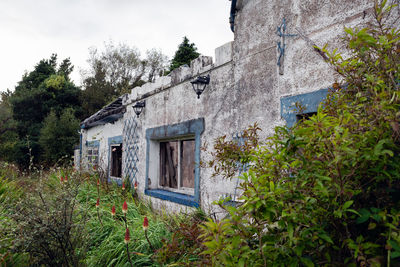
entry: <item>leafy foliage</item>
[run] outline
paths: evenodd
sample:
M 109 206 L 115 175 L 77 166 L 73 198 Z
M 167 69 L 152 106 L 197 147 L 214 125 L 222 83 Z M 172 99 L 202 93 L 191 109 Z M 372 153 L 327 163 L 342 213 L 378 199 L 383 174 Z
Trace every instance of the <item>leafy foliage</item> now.
M 11 161 L 14 159 L 13 154 L 13 147 L 18 140 L 18 136 L 16 132 L 16 123 L 13 117 L 11 104 L 9 100 L 11 95 L 12 95 L 11 91 L 1 92 L 0 109 L 0 159 L 7 161 Z
M 400 258 L 400 207 L 400 132 L 399 57 L 400 37 L 399 30 L 387 27 L 383 21 L 391 21 L 389 14 L 392 9 L 383 1 L 376 4 L 376 24 L 364 29 L 346 29 L 346 41 L 351 55 L 344 59 L 336 50 L 330 52 L 325 48 L 321 49 L 328 55 L 331 65 L 343 76 L 342 86 L 336 83 L 325 102 L 319 107 L 317 115 L 301 121 L 291 129 L 276 126 L 274 135 L 259 144 L 249 141 L 245 150 L 234 146 L 232 142 L 222 139 L 216 142 L 216 161 L 210 163 L 217 173 L 228 179 L 235 175 L 234 162 L 239 160 L 248 164 L 250 170 L 241 176 L 242 203 L 234 207 L 225 205 L 225 199 L 217 203 L 229 213 L 229 217 L 221 221 L 210 221 L 205 224 L 203 236 L 207 250 L 203 253 L 212 257 L 213 265 L 238 266 L 369 266 L 398 265 Z M 254 133 L 256 126 L 247 130 Z
M 205 215 L 201 210 L 197 210 L 190 214 L 182 214 L 172 215 L 166 222 L 167 227 L 172 234 L 173 232 L 171 239 L 162 239 L 163 245 L 157 252 L 155 255 L 156 260 L 161 264 L 171 263 L 182 266 L 189 266 L 194 264 L 202 266 L 210 265 L 211 259 L 208 257 L 198 255 L 205 250 L 205 248 L 200 237 L 201 233 L 200 225 L 207 219 Z
M 53 164 L 60 160 L 61 160 L 61 163 L 67 163 L 70 159 L 68 156 L 73 154 L 73 149 L 77 139 L 78 139 L 78 134 L 77 130 L 79 127 L 79 121 L 75 117 L 72 109 L 67 109 L 62 112 L 59 118 L 54 111 L 51 111 L 49 115 L 45 119 L 41 132 L 39 142 L 43 149 L 43 154 L 48 164 Z
M 111 41 L 105 44 L 104 50 L 100 51 L 96 48 L 91 48 L 88 61 L 90 68 L 83 75 L 83 89 L 81 97 L 84 109 L 84 117 L 88 117 L 116 98 L 129 91 L 133 88 L 144 84 L 146 81 L 153 82 L 155 78 L 162 75 L 166 65 L 167 57 L 160 51 L 155 49 L 147 50 L 145 58 L 142 58 L 137 48 L 122 43 L 117 45 Z
M 49 60 L 41 60 L 30 73 L 25 74 L 13 93 L 9 97 L 12 109 L 12 114 L 16 124 L 16 132 L 18 135 L 18 139 L 11 149 L 15 156 L 14 160 L 22 167 L 26 168 L 32 157 L 35 163 L 45 160 L 49 160 L 46 155 L 42 155 L 43 147 L 39 144 L 40 135 L 44 120 L 52 109 L 58 117 L 68 108 L 74 110 L 74 116 L 80 116 L 81 112 L 79 98 L 80 90 L 70 81 L 69 76 L 73 68 L 70 63 L 69 59 L 65 59 L 57 69 L 57 56 L 53 54 Z M 69 150 L 62 152 L 69 153 Z
M 178 49 L 175 53 L 170 65 L 169 71 L 171 71 L 181 66 L 187 64 L 189 67 L 190 65 L 191 60 L 195 59 L 200 55 L 197 51 L 197 49 L 194 43 L 190 43 L 188 38 L 186 36 L 183 38 L 183 42 L 179 45 Z
M 16 253 L 28 253 L 30 256 L 30 264 L 45 264 L 48 266 L 78 266 L 85 255 L 85 242 L 83 242 L 86 237 L 85 230 L 85 224 L 87 217 L 84 210 L 79 207 L 76 199 L 78 192 L 80 182 L 77 176 L 70 176 L 68 182 L 60 182 L 59 178 L 54 174 L 49 176 L 47 180 L 40 180 L 36 187 L 31 192 L 27 192 L 16 204 L 11 207 L 8 216 L 17 227 L 11 225 L 9 230 L 14 239 L 13 244 L 13 251 Z

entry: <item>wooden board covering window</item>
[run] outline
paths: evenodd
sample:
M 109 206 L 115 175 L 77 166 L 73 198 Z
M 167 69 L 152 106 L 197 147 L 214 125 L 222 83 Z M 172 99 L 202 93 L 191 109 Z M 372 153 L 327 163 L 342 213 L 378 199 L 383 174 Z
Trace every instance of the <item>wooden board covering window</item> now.
M 178 186 L 177 179 L 178 181 L 178 172 L 177 174 L 179 145 L 178 141 L 173 141 L 171 142 L 161 142 L 160 145 L 160 182 L 159 180 L 160 185 L 173 188 L 177 188 Z
M 195 153 L 195 140 L 184 140 L 182 141 L 178 141 L 160 142 L 160 174 L 159 185 L 164 187 L 177 188 L 185 187 L 186 188 L 194 188 L 194 179 L 195 161 L 194 157 Z M 177 186 L 179 181 L 179 187 Z
M 195 166 L 195 141 L 193 140 L 186 140 L 181 142 L 181 164 L 180 162 L 181 170 L 181 187 L 194 188 L 194 180 L 195 174 L 194 176 Z

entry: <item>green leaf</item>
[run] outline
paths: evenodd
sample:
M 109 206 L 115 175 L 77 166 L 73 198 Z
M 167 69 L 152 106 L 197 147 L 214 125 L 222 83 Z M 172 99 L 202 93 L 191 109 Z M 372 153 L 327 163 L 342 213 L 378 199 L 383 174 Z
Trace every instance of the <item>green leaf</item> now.
M 391 257 L 392 259 L 400 257 L 400 251 L 396 251 L 391 253 Z
M 275 191 L 275 187 L 273 181 L 270 181 L 269 183 L 270 187 L 270 191 Z
M 361 209 L 359 213 L 361 214 L 359 218 L 357 218 L 356 223 L 359 224 L 366 222 L 369 218 L 370 218 L 371 214 L 367 209 Z
M 343 210 L 345 210 L 349 208 L 353 203 L 355 201 L 351 200 L 348 200 L 350 201 L 345 202 L 343 206 Z
M 305 266 L 310 267 L 314 267 L 314 264 L 309 258 L 303 257 L 302 256 L 301 261 Z
M 318 236 L 322 239 L 329 243 L 333 244 L 333 242 L 331 238 L 325 233 L 320 234 Z

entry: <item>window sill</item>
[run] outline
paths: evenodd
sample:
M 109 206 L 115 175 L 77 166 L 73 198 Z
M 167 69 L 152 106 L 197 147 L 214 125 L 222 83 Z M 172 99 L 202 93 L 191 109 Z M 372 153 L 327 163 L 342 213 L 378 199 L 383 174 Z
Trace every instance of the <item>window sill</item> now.
M 146 195 L 164 200 L 166 200 L 183 205 L 199 208 L 199 203 L 195 201 L 195 200 L 194 196 L 178 193 L 160 189 L 152 189 L 148 190 L 145 190 L 145 195 Z

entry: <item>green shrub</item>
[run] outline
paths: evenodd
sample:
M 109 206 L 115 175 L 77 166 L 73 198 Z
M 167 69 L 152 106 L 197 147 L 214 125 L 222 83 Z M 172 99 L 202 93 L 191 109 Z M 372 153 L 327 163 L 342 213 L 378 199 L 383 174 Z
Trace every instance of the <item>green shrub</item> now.
M 335 49 L 332 53 L 323 48 L 332 65 L 343 78 L 340 85 L 336 83 L 325 102 L 319 107 L 317 115 L 300 122 L 291 129 L 276 126 L 275 134 L 265 142 L 258 141 L 256 126 L 246 131 L 245 145 L 241 147 L 225 138 L 217 139 L 215 147 L 215 160 L 210 163 L 216 173 L 231 179 L 235 174 L 235 162 L 239 161 L 249 166 L 249 171 L 241 176 L 242 204 L 235 207 L 225 205 L 226 199 L 217 203 L 229 213 L 229 217 L 221 221 L 210 221 L 205 224 L 203 236 L 207 250 L 203 253 L 212 257 L 214 266 L 368 266 L 400 265 L 400 120 L 399 61 L 400 37 L 399 30 L 387 27 L 384 22 L 394 20 L 389 15 L 391 8 L 383 1 L 376 4 L 376 23 L 369 28 L 359 29 L 346 29 L 346 40 L 350 54 L 345 60 Z
M 22 198 L 14 203 L 10 201 L 7 205 L 10 207 L 7 216 L 10 220 L 9 231 L 11 234 L 13 241 L 12 251 L 19 253 L 27 253 L 30 257 L 30 264 L 54 266 L 78 266 L 82 261 L 85 256 L 85 229 L 86 215 L 84 210 L 80 209 L 76 200 L 80 183 L 79 176 L 75 175 L 70 175 L 68 182 L 61 182 L 58 173 L 54 173 L 49 175 L 44 175 L 37 180 L 37 186 L 30 191 L 26 191 Z

